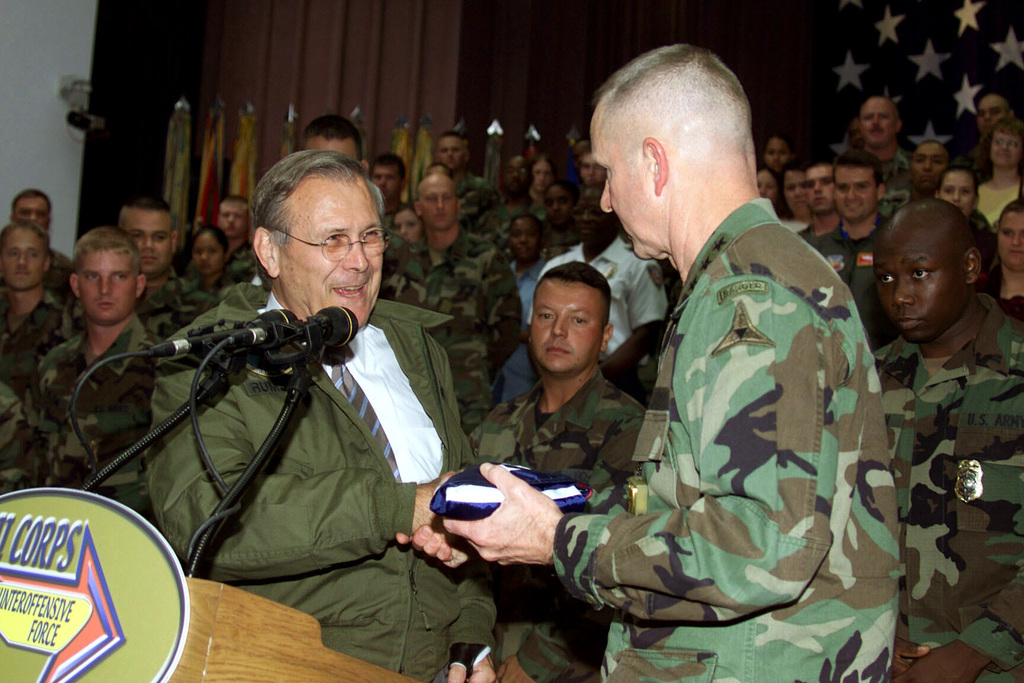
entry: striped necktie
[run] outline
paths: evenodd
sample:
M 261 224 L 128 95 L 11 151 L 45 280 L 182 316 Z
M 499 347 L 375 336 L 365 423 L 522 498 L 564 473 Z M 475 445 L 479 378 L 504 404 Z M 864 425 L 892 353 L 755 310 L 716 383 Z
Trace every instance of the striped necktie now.
M 397 463 L 388 438 L 369 400 L 360 386 L 346 366 L 342 363 L 333 366 L 331 376 L 335 386 L 350 402 L 364 421 L 379 444 L 396 480 L 402 482 Z

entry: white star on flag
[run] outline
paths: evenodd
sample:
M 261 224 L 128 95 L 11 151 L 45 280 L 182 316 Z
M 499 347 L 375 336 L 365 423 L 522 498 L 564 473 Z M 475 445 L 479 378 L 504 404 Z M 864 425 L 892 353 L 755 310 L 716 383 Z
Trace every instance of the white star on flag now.
M 848 5 L 852 5 L 857 7 L 863 10 L 862 0 L 840 0 L 839 5 L 840 12 L 844 7 Z
M 874 24 L 879 33 L 878 47 L 882 47 L 886 40 L 890 40 L 895 44 L 900 44 L 896 32 L 897 25 L 904 19 L 905 15 L 899 15 L 893 16 L 888 5 L 884 9 L 884 15 L 882 19 Z
M 983 8 L 986 3 L 985 1 L 977 2 L 973 2 L 970 0 L 965 0 L 962 9 L 954 11 L 954 14 L 959 21 L 958 37 L 962 36 L 967 28 L 972 28 L 976 31 L 980 30 L 977 18 L 978 12 Z
M 936 53 L 933 47 L 931 39 L 928 39 L 923 53 L 919 55 L 908 55 L 908 58 L 918 66 L 918 71 L 914 82 L 918 82 L 929 75 L 933 75 L 941 81 L 942 77 L 940 67 L 942 63 L 950 58 L 950 53 Z
M 841 91 L 847 85 L 851 85 L 855 87 L 859 90 L 864 90 L 860 80 L 860 75 L 870 67 L 867 64 L 863 65 L 856 64 L 853 60 L 852 51 L 847 51 L 846 57 L 843 65 L 832 69 L 839 77 L 839 82 L 835 92 Z
M 912 136 L 908 135 L 907 137 L 916 147 L 925 142 L 931 140 L 935 140 L 944 145 L 948 143 L 952 139 L 953 135 L 938 135 L 934 129 L 932 121 L 930 119 L 926 125 L 925 130 L 920 136 Z
M 972 114 L 977 115 L 977 111 L 974 100 L 979 92 L 983 87 L 982 85 L 971 86 L 967 75 L 965 73 L 960 90 L 954 94 L 954 98 L 957 103 L 957 111 L 955 117 L 957 119 L 962 115 L 964 111 L 970 111 Z
M 889 86 L 887 84 L 883 90 L 883 95 L 891 100 L 895 104 L 899 105 L 904 96 L 900 95 L 894 95 L 890 94 Z
M 1008 64 L 1013 64 L 1024 71 L 1024 60 L 1022 56 L 1024 49 L 1015 36 L 1014 28 L 1011 26 L 1008 31 L 1006 40 L 1002 42 L 995 42 L 990 44 L 991 48 L 999 54 L 999 61 L 994 71 L 998 71 Z
M 849 150 L 849 135 L 847 132 L 839 143 L 833 143 L 828 146 L 836 156 L 843 154 Z

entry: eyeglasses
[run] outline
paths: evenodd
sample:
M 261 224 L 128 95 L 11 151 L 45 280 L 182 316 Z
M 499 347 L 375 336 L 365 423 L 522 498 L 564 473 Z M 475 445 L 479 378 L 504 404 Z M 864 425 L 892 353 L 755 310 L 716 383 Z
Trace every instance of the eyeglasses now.
M 1008 138 L 995 138 L 993 141 L 994 145 L 1000 147 L 1005 147 L 1011 149 L 1015 149 L 1021 146 L 1021 142 L 1019 140 Z
M 282 233 L 306 245 L 314 247 L 320 247 L 324 258 L 329 261 L 338 262 L 346 258 L 355 244 L 362 244 L 365 255 L 378 255 L 385 250 L 390 240 L 390 234 L 384 229 L 377 228 L 366 231 L 358 240 L 353 240 L 345 235 L 333 235 L 321 242 L 311 242 L 297 237 L 284 231 Z

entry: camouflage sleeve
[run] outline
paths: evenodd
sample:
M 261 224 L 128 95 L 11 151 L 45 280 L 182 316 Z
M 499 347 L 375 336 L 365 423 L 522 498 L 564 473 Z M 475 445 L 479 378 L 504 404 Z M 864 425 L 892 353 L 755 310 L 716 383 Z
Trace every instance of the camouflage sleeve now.
M 481 178 L 475 178 L 471 185 L 471 189 L 467 190 L 460 198 L 460 208 L 458 218 L 461 225 L 470 232 L 475 234 L 477 230 L 477 225 L 483 215 L 489 211 L 499 203 L 497 191 Z
M 961 632 L 958 639 L 984 655 L 1002 669 L 1007 670 L 1021 666 L 1021 656 L 1024 651 L 1024 635 L 1020 628 L 1020 607 L 1024 602 L 1024 566 L 1020 567 L 1015 580 L 997 592 L 988 604 L 962 609 L 962 613 L 982 611 L 980 615 Z M 1021 565 L 1021 558 L 1017 557 L 1018 565 Z
M 486 295 L 487 326 L 489 336 L 487 341 L 488 351 L 488 371 L 490 377 L 496 377 L 499 370 L 518 345 L 522 311 L 517 285 L 506 257 L 499 252 L 495 252 L 483 275 L 483 290 Z
M 26 419 L 22 402 L 6 384 L 0 383 L 0 494 L 38 485 L 36 461 L 33 445 L 33 434 Z
M 627 479 L 634 474 L 635 468 L 632 458 L 642 422 L 642 413 L 637 413 L 620 422 L 614 423 L 606 435 L 589 482 L 595 491 L 587 505 L 587 511 L 596 513 L 607 514 L 626 511 L 627 503 Z
M 42 360 L 33 379 L 30 392 L 26 401 L 26 418 L 33 433 L 33 446 L 41 461 L 40 470 L 40 485 L 49 486 L 57 485 L 53 474 L 54 468 L 54 454 L 60 447 L 60 432 L 66 417 L 66 410 L 62 412 L 58 403 L 44 399 L 50 394 L 49 388 L 57 372 L 54 359 L 61 345 L 47 354 Z
M 612 613 L 611 609 L 596 611 L 587 607 L 585 603 L 567 596 L 555 600 L 554 618 L 529 625 L 516 656 L 521 667 L 534 680 L 543 683 L 559 680 L 589 680 L 598 670 Z M 595 492 L 587 503 L 587 510 L 594 513 L 610 514 L 626 512 L 627 499 L 625 483 L 634 470 L 632 458 L 642 419 L 642 414 L 638 406 L 636 411 L 621 410 L 617 417 L 621 420 L 606 424 L 602 446 L 589 481 Z
M 471 231 L 475 235 L 484 239 L 496 246 L 503 249 L 502 238 L 502 226 L 503 222 L 502 217 L 496 209 L 492 209 L 479 217 Z M 507 242 L 507 236 L 504 241 Z
M 254 253 L 252 249 L 247 249 L 237 256 L 230 259 L 225 268 L 225 273 L 230 280 L 235 283 L 247 282 L 251 282 L 256 273 L 255 258 Z
M 515 409 L 514 402 L 506 402 L 498 405 L 491 410 L 482 421 L 472 432 L 469 437 L 471 446 L 477 457 L 477 462 L 506 462 L 516 454 L 516 443 L 515 426 L 510 420 Z M 525 462 L 515 462 L 515 464 L 528 464 Z
M 969 505 L 952 495 L 953 506 L 945 513 L 957 521 L 958 530 L 947 530 L 954 538 L 936 540 L 937 528 L 947 532 L 946 524 L 930 525 L 933 519 L 921 514 L 915 518 L 924 527 L 917 530 L 917 537 L 927 537 L 934 545 L 940 544 L 951 556 L 939 557 L 921 549 L 922 565 L 920 574 L 935 572 L 924 585 L 929 592 L 921 600 L 935 594 L 943 610 L 951 610 L 950 602 L 957 601 L 955 613 L 964 625 L 958 638 L 1005 670 L 1013 669 L 1018 676 L 1024 676 L 1024 572 L 1024 436 L 1018 427 L 988 430 L 964 425 L 977 415 L 964 412 L 975 407 L 964 405 L 951 458 L 978 457 L 984 468 L 984 488 L 979 499 Z M 1024 384 L 1019 374 L 1008 378 L 993 379 L 992 406 L 1005 401 L 996 411 L 1008 413 L 1008 425 L 1021 424 Z M 952 471 L 956 468 L 946 450 L 936 458 Z M 930 495 L 934 495 L 933 481 L 927 481 Z M 937 473 L 941 468 L 931 467 L 929 473 Z M 948 580 L 954 584 L 943 591 Z M 956 586 L 968 582 L 975 586 Z M 931 501 L 918 497 L 926 505 Z
M 856 324 L 838 330 L 825 324 L 807 302 L 767 278 L 758 293 L 721 296 L 727 278 L 702 296 L 694 295 L 679 325 L 686 338 L 678 347 L 672 384 L 674 395 L 660 473 L 649 463 L 645 473 L 663 478 L 652 482 L 651 515 L 566 515 L 557 527 L 554 566 L 569 592 L 594 604 L 610 604 L 643 618 L 704 621 L 732 619 L 797 600 L 820 568 L 836 535 L 855 523 L 863 557 L 881 558 L 882 576 L 894 560 L 895 545 L 883 511 L 851 512 L 851 482 L 875 475 L 879 496 L 895 505 L 891 478 L 883 461 L 867 472 L 858 458 L 865 423 L 883 430 L 877 380 L 870 355 Z

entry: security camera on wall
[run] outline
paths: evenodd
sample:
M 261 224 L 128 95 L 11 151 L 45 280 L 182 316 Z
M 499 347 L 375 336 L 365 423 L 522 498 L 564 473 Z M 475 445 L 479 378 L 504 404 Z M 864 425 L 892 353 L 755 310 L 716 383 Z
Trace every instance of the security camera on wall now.
M 59 96 L 71 107 L 66 117 L 67 124 L 74 128 L 87 132 L 103 131 L 105 127 L 105 119 L 88 112 L 88 101 L 91 90 L 91 84 L 86 78 L 74 76 L 65 76 L 60 79 Z
M 95 132 L 105 130 L 105 118 L 96 116 L 84 111 L 70 111 L 67 115 L 66 120 L 69 125 L 80 130 L 87 132 Z

